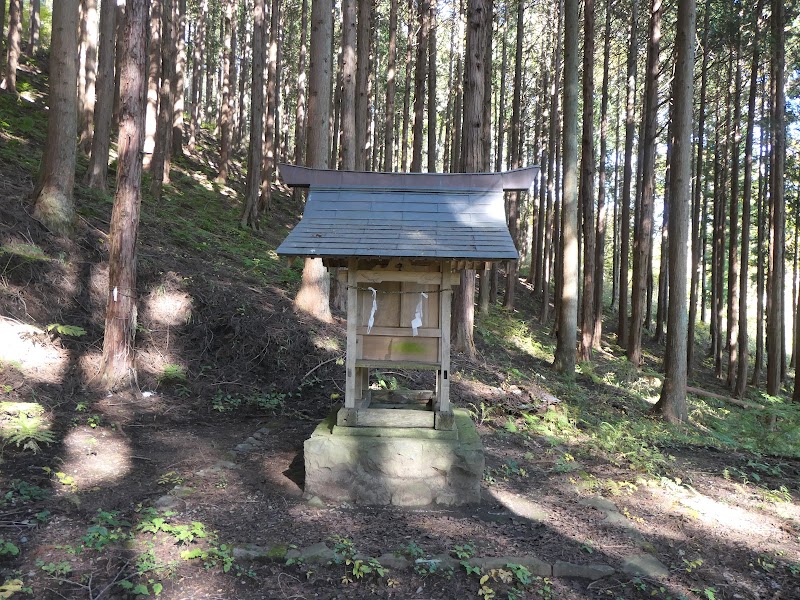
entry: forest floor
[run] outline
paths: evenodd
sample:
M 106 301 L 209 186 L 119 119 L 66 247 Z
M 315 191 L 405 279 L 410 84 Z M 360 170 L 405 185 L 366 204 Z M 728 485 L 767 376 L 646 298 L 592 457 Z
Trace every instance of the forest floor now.
M 85 157 L 79 159 L 76 201 L 81 223 L 72 241 L 55 239 L 30 217 L 32 193 L 45 136 L 44 77 L 33 64 L 20 77 L 21 100 L 0 94 L 0 587 L 0 597 L 69 598 L 462 598 L 625 598 L 800 599 L 800 415 L 790 403 L 751 390 L 749 399 L 762 407 L 745 409 L 711 398 L 690 397 L 691 424 L 677 429 L 647 416 L 659 393 L 662 348 L 649 341 L 643 366 L 635 370 L 607 334 L 591 365 L 582 365 L 572 382 L 550 369 L 554 344 L 522 282 L 518 290 L 519 306 L 513 313 L 495 309 L 477 322 L 478 360 L 454 355 L 452 398 L 474 416 L 485 447 L 487 465 L 480 507 L 407 509 L 333 505 L 303 499 L 302 443 L 343 393 L 344 315 L 328 325 L 293 312 L 291 300 L 300 280 L 300 266 L 281 262 L 273 250 L 302 212 L 287 192 L 278 194 L 259 234 L 238 229 L 241 172 L 234 169 L 232 187 L 216 184 L 214 139 L 205 131 L 197 151 L 177 158 L 161 203 L 144 194 L 139 240 L 138 392 L 106 394 L 93 385 L 101 350 L 107 279 L 107 231 L 113 197 L 81 186 Z M 547 563 L 607 564 L 616 572 L 599 580 L 536 576 L 502 565 L 475 574 L 456 562 L 452 569 L 424 559 L 445 554 L 457 557 L 535 557 Z M 393 554 L 419 560 L 412 569 L 364 570 L 345 562 L 356 551 L 370 558 Z M 286 551 L 323 542 L 334 551 L 329 565 L 285 559 Z M 655 557 L 664 572 L 633 576 L 625 561 L 642 556 Z M 694 386 L 726 395 L 707 364 L 696 364 Z M 380 374 L 385 385 L 423 386 L 412 371 Z M 271 551 L 253 562 L 236 550 L 251 543 Z M 245 453 L 234 449 L 255 433 L 259 441 Z M 701 337 L 697 355 L 704 356 L 707 335 Z

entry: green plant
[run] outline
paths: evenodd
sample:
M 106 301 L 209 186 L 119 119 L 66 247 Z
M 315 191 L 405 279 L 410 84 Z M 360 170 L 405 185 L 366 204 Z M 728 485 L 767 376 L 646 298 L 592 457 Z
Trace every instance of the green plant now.
M 472 420 L 479 425 L 483 425 L 486 421 L 491 419 L 492 415 L 496 410 L 496 407 L 489 405 L 482 401 L 481 401 L 479 406 L 471 402 L 467 411 Z
M 214 396 L 212 400 L 212 409 L 221 413 L 227 413 L 232 412 L 240 407 L 242 403 L 242 399 L 240 397 L 231 395 L 230 393 L 226 393 L 220 390 Z
M 0 537 L 0 556 L 17 556 L 20 551 L 16 545 L 11 542 Z
M 460 560 L 466 560 L 475 556 L 476 548 L 471 544 L 466 544 L 462 545 L 457 545 L 452 548 L 450 552 L 454 557 Z
M 65 325 L 57 323 L 54 323 L 47 325 L 46 330 L 49 332 L 64 336 L 79 337 L 86 335 L 87 331 L 82 327 L 71 325 Z
M 61 485 L 69 487 L 73 489 L 77 489 L 77 484 L 75 480 L 72 476 L 60 471 L 54 471 L 49 467 L 46 466 L 41 469 L 50 476 L 55 478 Z
M 3 445 L 11 443 L 24 450 L 30 450 L 37 454 L 40 449 L 40 444 L 49 444 L 55 442 L 55 435 L 48 429 L 49 425 L 45 423 L 40 415 L 36 414 L 31 415 L 26 412 L 20 411 L 12 417 L 0 422 L 0 439 Z
M 168 364 L 163 367 L 161 374 L 158 377 L 159 384 L 166 384 L 179 383 L 187 381 L 187 374 L 184 366 L 175 364 Z
M 10 505 L 24 504 L 45 499 L 48 494 L 45 490 L 38 486 L 19 479 L 15 479 L 10 482 L 10 489 L 0 496 L 0 507 L 4 507 Z
M 36 564 L 38 567 L 49 575 L 54 577 L 65 578 L 72 572 L 72 567 L 70 563 L 66 561 L 52 562 L 45 563 L 43 560 L 36 560 Z

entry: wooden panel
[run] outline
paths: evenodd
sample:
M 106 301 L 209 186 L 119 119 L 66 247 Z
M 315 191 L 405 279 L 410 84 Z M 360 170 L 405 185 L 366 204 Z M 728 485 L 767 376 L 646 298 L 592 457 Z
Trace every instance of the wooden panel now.
M 357 359 L 355 364 L 359 367 L 367 367 L 379 369 L 387 369 L 391 368 L 400 369 L 427 370 L 433 370 L 438 371 L 440 368 L 440 362 L 434 362 L 407 361 L 391 360 Z
M 359 326 L 356 332 L 360 335 L 377 335 L 389 336 L 412 337 L 413 333 L 411 327 L 382 327 L 374 326 L 369 334 L 366 326 Z M 437 338 L 441 336 L 441 331 L 437 328 L 420 328 L 418 331 L 418 337 L 435 337 Z
M 430 284 L 438 284 L 441 280 L 441 274 L 437 272 L 403 271 L 358 271 L 358 282 L 375 283 L 393 281 L 421 283 Z M 459 273 L 448 273 L 447 276 L 450 280 L 460 277 Z
M 402 284 L 402 289 L 400 311 L 400 326 L 411 328 L 411 322 L 415 317 L 416 307 L 418 302 L 422 297 L 423 302 L 422 307 L 422 328 L 439 328 L 439 286 L 435 284 L 421 284 L 409 282 Z M 425 298 L 420 296 L 420 292 L 427 292 L 429 297 Z M 438 274 L 439 279 L 441 280 L 441 274 Z
M 439 355 L 439 338 L 385 336 L 370 336 L 361 336 L 360 353 L 358 359 L 376 360 L 393 362 L 400 361 L 413 361 L 425 363 L 437 363 Z
M 435 416 L 433 412 L 429 411 L 396 409 L 387 409 L 370 408 L 357 410 L 356 422 L 359 427 L 369 427 L 433 428 Z
M 369 284 L 365 283 L 358 284 L 359 308 L 359 318 L 358 325 L 367 328 L 372 306 L 372 292 L 367 287 L 374 287 L 377 291 L 377 307 L 374 324 L 375 327 L 396 327 L 400 326 L 401 286 L 400 282 L 386 282 Z
M 357 358 L 357 333 L 358 315 L 359 311 L 355 272 L 349 269 L 348 274 L 347 303 L 347 334 L 345 367 L 346 365 L 345 407 L 351 409 L 355 408 L 357 397 L 356 365 L 355 362 Z M 354 267 L 356 263 L 355 259 L 351 259 L 350 264 Z

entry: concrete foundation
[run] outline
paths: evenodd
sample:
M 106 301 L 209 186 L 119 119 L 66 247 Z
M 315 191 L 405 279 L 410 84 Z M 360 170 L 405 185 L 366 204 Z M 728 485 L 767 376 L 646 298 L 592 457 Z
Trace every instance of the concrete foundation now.
M 483 447 L 474 425 L 466 412 L 456 409 L 455 414 L 455 431 L 439 431 L 432 429 L 338 427 L 335 412 L 319 425 L 304 445 L 306 497 L 318 496 L 332 501 L 371 505 L 421 506 L 432 504 L 451 505 L 476 504 L 480 502 L 480 488 L 485 466 Z

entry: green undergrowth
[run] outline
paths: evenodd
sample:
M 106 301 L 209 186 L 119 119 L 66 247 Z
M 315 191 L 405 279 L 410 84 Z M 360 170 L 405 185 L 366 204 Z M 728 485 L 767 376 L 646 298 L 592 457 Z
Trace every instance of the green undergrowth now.
M 650 411 L 660 395 L 663 375 L 646 367 L 637 369 L 625 357 L 622 349 L 612 346 L 608 352 L 594 354 L 592 363 L 578 364 L 574 378 L 557 375 L 547 368 L 519 368 L 521 361 L 539 360 L 548 364 L 552 362 L 552 340 L 540 328 L 532 327 L 519 316 L 500 309 L 493 309 L 490 314 L 479 318 L 478 332 L 491 347 L 502 348 L 505 352 L 488 351 L 493 370 L 506 374 L 506 382 L 530 387 L 533 397 L 537 388 L 551 393 L 561 401 L 542 410 L 537 406 L 480 404 L 472 412 L 476 421 L 489 422 L 513 435 L 536 436 L 552 447 L 568 448 L 571 456 L 599 455 L 618 466 L 652 476 L 668 476 L 672 469 L 674 448 L 708 447 L 779 457 L 800 457 L 800 408 L 789 401 L 764 395 L 751 398 L 764 405 L 765 409 L 744 409 L 720 401 L 688 396 L 690 423 L 683 426 L 671 425 L 653 416 Z M 563 471 L 571 470 L 572 465 L 565 465 Z
M 26 172 L 34 179 L 37 175 L 47 128 L 47 114 L 39 103 L 32 101 L 33 93 L 25 76 L 21 75 L 18 81 L 18 89 L 22 96 L 16 97 L 12 94 L 0 94 L 0 163 L 15 167 Z

